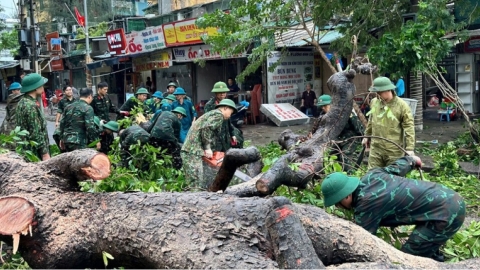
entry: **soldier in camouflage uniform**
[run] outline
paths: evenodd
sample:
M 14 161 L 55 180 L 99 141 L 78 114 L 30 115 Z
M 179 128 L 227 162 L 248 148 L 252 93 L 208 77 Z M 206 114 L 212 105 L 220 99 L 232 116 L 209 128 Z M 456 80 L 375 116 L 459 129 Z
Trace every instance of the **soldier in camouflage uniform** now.
M 345 171 L 349 172 L 353 172 L 355 169 L 354 163 L 355 159 L 354 157 L 358 147 L 360 146 L 360 140 L 352 140 L 338 144 L 339 149 L 333 151 L 329 154 L 333 155 L 337 155 L 338 161 L 342 164 Z M 353 110 L 347 123 L 338 137 L 338 140 L 344 140 L 353 137 L 358 136 L 362 136 L 364 132 L 364 128 L 362 124 Z M 311 134 L 315 133 L 323 116 L 330 111 L 331 96 L 327 95 L 321 95 L 318 100 L 317 106 L 319 106 L 321 110 L 321 114 L 317 119 L 312 129 Z
M 115 107 L 108 95 L 108 85 L 106 82 L 102 82 L 97 85 L 97 94 L 93 95 L 93 100 L 90 104 L 94 111 L 94 114 L 102 120 L 106 121 L 106 122 L 110 121 L 109 113 L 116 113 L 117 115 L 121 112 Z
M 146 118 L 149 113 L 150 113 L 150 109 L 144 103 L 145 101 L 148 97 L 149 93 L 147 89 L 145 88 L 139 88 L 136 92 L 134 97 L 129 98 L 121 107 L 120 110 L 120 115 L 118 115 L 117 120 L 118 121 L 125 118 L 125 116 L 130 116 L 131 111 L 136 107 L 142 108 L 143 110 L 143 114 Z
M 76 100 L 73 95 L 73 92 L 72 87 L 68 86 L 63 87 L 64 97 L 59 101 L 57 111 L 55 125 L 56 129 L 59 125 L 61 116 L 66 107 L 76 101 Z
M 123 167 L 128 167 L 129 163 L 132 158 L 130 151 L 130 146 L 134 145 L 140 142 L 140 144 L 144 144 L 149 141 L 150 135 L 145 129 L 138 125 L 134 125 L 120 131 L 119 134 L 121 147 L 120 156 L 122 160 L 119 165 Z
M 162 149 L 166 149 L 166 154 L 171 155 L 173 159 L 173 164 L 174 168 L 179 169 L 182 167 L 182 160 L 180 154 L 181 146 L 179 145 L 181 125 L 180 121 L 186 114 L 185 109 L 179 107 L 170 112 L 162 112 L 162 113 L 151 126 L 150 130 L 148 130 L 150 134 L 150 144 L 156 147 L 160 147 Z
M 9 89 L 8 89 L 10 93 L 7 99 L 6 112 L 6 116 L 2 124 L 1 129 L 1 133 L 8 135 L 13 130 L 16 128 L 15 115 L 16 108 L 18 103 L 21 99 L 22 95 L 20 91 L 22 87 L 19 82 L 15 82 L 10 85 Z
M 417 225 L 401 250 L 410 254 L 434 259 L 438 261 L 443 261 L 443 256 L 438 249 L 461 228 L 465 217 L 465 202 L 459 194 L 444 186 L 436 183 L 404 178 L 404 176 L 414 168 L 421 166 L 421 159 L 415 156 L 408 156 L 399 159 L 392 164 L 383 168 L 375 168 L 367 172 L 365 176 L 360 179 L 353 177 L 349 177 L 341 173 L 333 173 L 326 177 L 321 186 L 325 207 L 336 205 L 341 208 L 354 209 L 355 223 L 375 235 L 380 226 L 394 227 L 404 225 Z
M 241 148 L 243 147 L 243 134 L 239 129 L 235 128 L 229 119 L 226 119 L 222 125 L 221 131 L 215 135 L 218 137 L 213 141 L 212 150 L 214 151 L 225 152 L 233 146 L 231 145 Z M 221 100 L 225 99 L 229 90 L 227 86 L 224 82 L 216 82 L 211 92 L 215 94 L 215 97 L 213 97 L 205 104 L 204 109 L 205 113 L 215 109 L 215 106 L 218 105 Z
M 20 92 L 24 94 L 19 102 L 15 111 L 15 121 L 17 126 L 24 130 L 26 130 L 30 133 L 26 137 L 26 141 L 33 141 L 37 143 L 36 145 L 27 144 L 22 145 L 22 149 L 32 151 L 40 160 L 46 160 L 50 159 L 49 148 L 49 142 L 46 122 L 43 111 L 40 106 L 36 101 L 39 96 L 40 98 L 44 90 L 44 84 L 49 80 L 36 73 L 32 73 L 25 76 L 22 80 L 22 88 Z
M 229 119 L 232 114 L 236 112 L 236 107 L 233 101 L 229 99 L 224 99 L 217 105 L 215 110 L 206 113 L 193 123 L 181 150 L 181 157 L 184 162 L 183 167 L 185 174 L 185 180 L 192 190 L 207 189 L 207 183 L 204 178 L 203 169 L 202 156 L 208 158 L 212 158 L 213 154 L 212 147 L 212 143 L 215 138 L 215 133 L 219 132 L 225 119 Z
M 377 93 L 377 98 L 372 99 L 370 103 L 370 116 L 366 130 L 364 135 L 382 137 L 404 146 L 409 156 L 415 155 L 414 151 L 415 143 L 415 132 L 413 115 L 408 104 L 403 100 L 397 96 L 395 91 L 396 87 L 387 77 L 378 77 L 373 81 L 373 85 L 369 90 L 370 92 Z M 368 161 L 368 169 L 387 166 L 406 154 L 403 151 L 390 142 L 377 138 L 364 138 L 362 142 L 370 151 Z
M 118 132 L 119 128 L 118 123 L 115 121 L 110 121 L 102 125 L 101 124 L 102 130 L 100 134 L 100 142 L 101 146 L 99 151 L 107 155 L 110 150 L 110 146 L 112 145 L 114 137 L 113 134 L 114 132 Z
M 61 144 L 64 144 L 61 148 L 67 152 L 74 151 L 74 150 L 87 148 L 87 145 L 99 139 L 99 130 L 96 126 L 94 120 L 94 112 L 91 106 L 89 106 L 93 99 L 93 91 L 90 89 L 84 88 L 79 90 L 80 100 L 66 107 L 65 109 L 60 124 Z M 97 150 L 100 150 L 100 141 L 97 144 Z

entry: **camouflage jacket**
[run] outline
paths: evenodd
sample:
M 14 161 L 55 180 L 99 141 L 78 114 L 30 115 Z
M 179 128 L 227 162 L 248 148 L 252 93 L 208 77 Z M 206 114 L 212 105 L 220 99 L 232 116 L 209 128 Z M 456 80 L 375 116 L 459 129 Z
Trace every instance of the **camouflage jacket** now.
M 34 146 L 29 144 L 22 147 L 26 150 L 30 150 L 40 158 L 45 154 L 49 154 L 49 142 L 47 128 L 47 124 L 42 110 L 33 97 L 27 94 L 22 97 L 17 106 L 15 112 L 15 117 L 16 125 L 21 127 L 21 129 L 26 130 L 30 133 L 26 137 L 26 141 L 33 141 L 38 144 Z
M 126 111 L 131 112 L 135 107 L 139 107 L 142 108 L 145 116 L 149 113 L 150 113 L 150 110 L 147 105 L 146 105 L 139 100 L 135 97 L 131 97 L 121 106 L 120 111 Z
M 352 205 L 354 209 L 355 222 L 374 235 L 380 226 L 389 226 L 410 225 L 432 221 L 442 221 L 449 222 L 452 216 L 460 215 L 465 213 L 465 204 L 463 198 L 456 192 L 442 185 L 436 183 L 404 178 L 405 175 L 413 169 L 413 165 L 415 161 L 413 157 L 403 157 L 387 167 L 371 169 L 365 176 L 360 179 L 360 184 L 353 194 L 353 198 Z
M 86 148 L 88 144 L 98 140 L 100 131 L 94 123 L 94 113 L 92 108 L 83 100 L 79 100 L 78 102 L 74 102 L 65 109 L 60 125 L 59 130 L 61 138 L 64 143 L 75 144 L 79 145 L 82 147 Z
M 184 143 L 182 147 L 182 151 L 195 155 L 199 156 L 203 156 L 205 150 L 211 150 L 212 146 L 212 142 L 215 138 L 215 133 L 218 133 L 224 121 L 223 114 L 218 110 L 214 110 L 209 112 L 208 112 L 203 115 L 193 123 L 188 133 Z
M 65 97 L 59 101 L 58 107 L 57 109 L 57 113 L 62 114 L 67 106 L 78 100 L 74 98 L 73 99 L 73 96 L 71 100 L 69 100 Z
M 216 139 L 214 141 L 212 146 L 212 150 L 215 151 L 225 152 L 229 149 L 231 148 L 231 137 L 233 136 L 235 127 L 233 125 L 229 119 L 223 121 L 222 126 L 220 130 L 216 135 Z M 204 109 L 206 113 L 210 111 L 215 110 L 215 107 L 218 103 L 215 98 L 212 98 L 205 104 Z
M 10 94 L 7 99 L 6 114 L 6 115 L 1 127 L 1 133 L 8 134 L 6 135 L 10 134 L 10 132 L 16 128 L 15 116 L 16 108 L 23 95 L 24 94 Z
M 141 127 L 137 125 L 133 125 L 124 130 L 120 135 L 120 142 L 123 149 L 128 149 L 132 145 L 136 144 L 139 140 L 141 144 L 146 143 L 149 141 L 150 134 L 145 130 Z
M 156 120 L 151 126 L 149 132 L 151 138 L 160 139 L 160 140 L 169 141 L 176 143 L 179 143 L 180 138 L 181 123 L 176 114 L 166 111 L 168 112 L 162 112 Z
M 95 115 L 99 117 L 101 120 L 110 121 L 110 118 L 109 113 L 114 113 L 119 114 L 119 111 L 112 102 L 109 96 L 107 95 L 103 97 L 97 94 L 95 95 L 94 95 L 93 99 L 90 105 L 93 109 Z

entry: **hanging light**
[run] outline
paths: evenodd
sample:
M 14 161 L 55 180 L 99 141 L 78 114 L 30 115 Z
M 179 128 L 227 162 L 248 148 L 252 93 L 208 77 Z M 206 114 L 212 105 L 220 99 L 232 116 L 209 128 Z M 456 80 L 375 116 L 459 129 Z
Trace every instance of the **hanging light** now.
M 203 57 L 203 51 L 201 47 L 200 48 L 198 51 L 198 53 L 199 57 Z

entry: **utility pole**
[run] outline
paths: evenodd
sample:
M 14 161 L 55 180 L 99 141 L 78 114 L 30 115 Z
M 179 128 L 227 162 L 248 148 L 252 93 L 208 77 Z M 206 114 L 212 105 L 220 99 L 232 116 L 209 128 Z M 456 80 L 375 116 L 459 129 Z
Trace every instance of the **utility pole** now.
M 30 0 L 29 3 L 30 24 L 31 40 L 31 67 L 33 71 L 33 72 L 38 73 L 38 62 L 37 64 L 38 55 L 36 34 L 36 29 L 35 16 L 34 12 L 35 12 L 34 6 L 35 4 L 34 0 Z
M 84 22 L 85 28 L 85 37 L 86 47 L 85 45 L 86 50 L 85 63 L 87 64 L 91 62 L 90 55 L 89 37 L 88 26 L 88 17 L 87 4 L 87 0 L 83 0 L 83 3 L 85 15 L 84 14 L 85 20 L 85 24 Z M 86 84 L 87 88 L 92 88 L 92 82 L 91 73 L 89 69 L 85 66 L 86 76 Z

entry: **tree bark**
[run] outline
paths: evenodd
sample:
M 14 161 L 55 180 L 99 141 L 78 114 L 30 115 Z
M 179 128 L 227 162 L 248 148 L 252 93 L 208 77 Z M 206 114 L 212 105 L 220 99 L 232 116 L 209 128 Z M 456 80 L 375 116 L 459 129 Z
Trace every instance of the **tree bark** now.
M 241 166 L 249 163 L 254 162 L 261 160 L 261 155 L 257 148 L 253 146 L 243 149 L 236 149 L 232 148 L 228 150 L 225 154 L 223 161 L 218 172 L 215 177 L 213 182 L 207 190 L 211 192 L 216 192 L 220 190 L 225 191 L 234 175 L 235 171 Z
M 304 188 L 316 172 L 320 171 L 323 165 L 323 154 L 325 150 L 325 144 L 334 139 L 341 133 L 349 118 L 352 111 L 353 102 L 353 98 L 355 94 L 355 86 L 352 81 L 356 74 L 355 70 L 336 73 L 329 78 L 327 85 L 332 93 L 332 98 L 331 109 L 321 120 L 320 127 L 316 132 L 311 139 L 297 146 L 296 145 L 301 136 L 285 131 L 279 139 L 280 146 L 290 151 L 277 160 L 265 174 L 257 181 L 256 186 L 259 193 L 266 195 L 272 194 L 281 184 Z M 290 166 L 293 162 L 296 166 Z
M 351 222 L 326 214 L 322 209 L 307 205 L 291 204 L 283 197 L 262 198 L 258 197 L 242 198 L 226 194 L 206 192 L 194 193 L 93 193 L 71 192 L 72 188 L 62 183 L 73 183 L 45 170 L 44 163 L 27 163 L 0 155 L 0 196 L 11 196 L 24 199 L 34 204 L 33 236 L 21 236 L 19 249 L 22 256 L 32 268 L 103 268 L 102 252 L 108 252 L 115 258 L 109 262 L 109 267 L 142 268 L 238 268 L 321 267 L 319 260 L 325 265 L 348 263 L 361 263 L 348 266 L 370 266 L 381 265 L 408 268 L 456 268 L 457 264 L 442 264 L 429 259 L 412 256 L 399 251 Z M 12 243 L 12 236 L 0 236 L 0 240 Z M 478 260 L 458 266 L 478 265 Z M 18 210 L 29 209 L 20 202 Z

